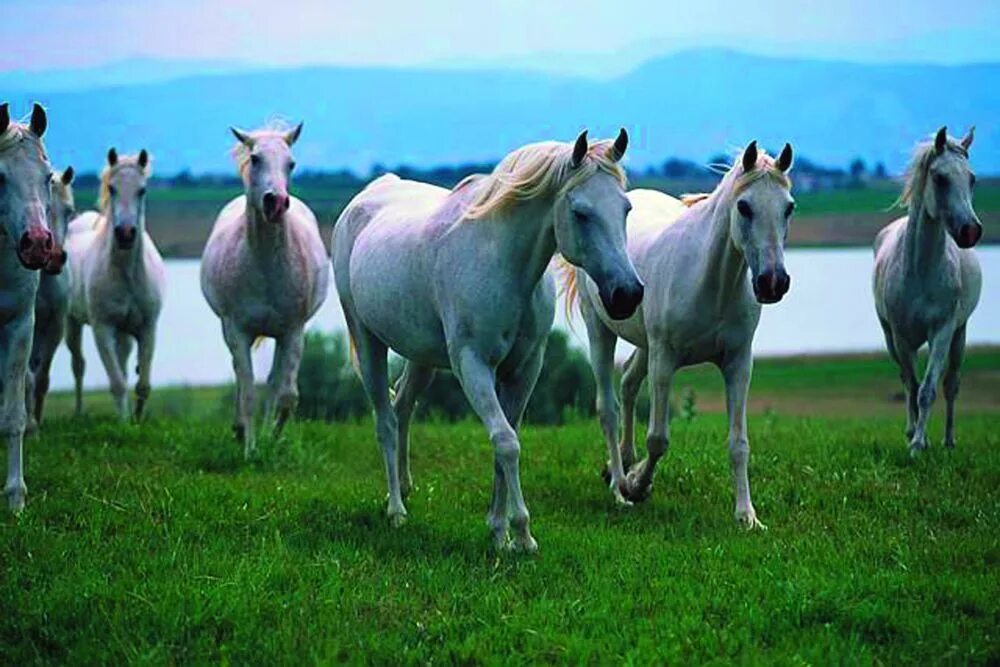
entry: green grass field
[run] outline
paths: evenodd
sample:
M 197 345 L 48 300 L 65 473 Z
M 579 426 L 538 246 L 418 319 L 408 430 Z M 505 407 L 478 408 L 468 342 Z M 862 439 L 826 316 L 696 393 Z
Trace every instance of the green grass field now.
M 0 655 L 5 663 L 399 663 L 561 663 L 998 664 L 1000 658 L 1000 348 L 970 351 L 960 404 L 957 450 L 942 450 L 940 403 L 932 425 L 934 447 L 916 461 L 908 457 L 894 371 L 881 356 L 758 362 L 750 423 L 754 501 L 769 531 L 746 533 L 733 523 L 724 415 L 719 412 L 721 380 L 703 367 L 681 374 L 677 386 L 694 390 L 700 414 L 672 421 L 672 448 L 663 462 L 649 503 L 617 509 L 597 475 L 605 456 L 596 421 L 575 420 L 563 427 L 523 428 L 522 479 L 541 551 L 534 557 L 490 553 L 484 516 L 492 480 L 491 450 L 479 423 L 419 423 L 413 428 L 415 490 L 407 526 L 393 530 L 383 518 L 384 475 L 370 424 L 295 423 L 280 441 L 263 442 L 260 460 L 247 464 L 230 438 L 223 389 L 154 391 L 151 420 L 141 426 L 115 424 L 103 393 L 88 397 L 92 416 L 70 419 L 68 396 L 56 395 L 43 434 L 26 442 L 29 506 L 21 517 L 0 516 Z
M 877 231 L 903 212 L 897 208 L 889 210 L 899 193 L 898 184 L 888 183 L 865 188 L 807 192 L 796 192 L 797 213 L 790 231 L 789 243 L 794 246 L 847 246 L 870 245 Z M 242 192 L 237 187 L 199 185 L 191 187 L 159 187 L 150 190 L 148 212 L 150 231 L 164 255 L 174 257 L 199 257 L 216 216 L 226 202 Z M 324 241 L 329 241 L 330 230 L 343 208 L 358 190 L 348 185 L 308 186 L 295 188 L 295 193 L 312 207 L 320 224 Z M 984 224 L 984 242 L 1000 243 L 1000 179 L 984 179 L 977 185 L 976 206 Z M 638 178 L 630 186 L 659 189 L 674 194 L 687 191 L 689 185 L 664 179 Z M 91 208 L 96 198 L 96 191 L 77 188 L 77 203 L 80 210 Z

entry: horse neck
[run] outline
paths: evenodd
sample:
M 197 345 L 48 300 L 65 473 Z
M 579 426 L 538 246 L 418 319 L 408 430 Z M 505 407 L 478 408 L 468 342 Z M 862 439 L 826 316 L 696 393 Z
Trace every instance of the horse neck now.
M 740 293 L 747 278 L 748 263 L 732 239 L 729 210 L 730 198 L 727 192 L 719 190 L 705 202 L 707 220 L 703 219 L 694 221 L 694 225 L 702 225 L 707 230 L 706 251 L 702 254 L 700 263 L 696 268 L 696 273 L 700 275 L 699 284 L 715 292 L 722 303 L 729 302 Z
M 286 212 L 284 221 L 277 223 L 268 221 L 258 212 L 256 208 L 247 203 L 245 211 L 248 244 L 254 251 L 273 255 L 275 251 L 284 248 L 288 243 L 289 214 Z
M 938 275 L 932 270 L 945 259 L 946 231 L 942 222 L 929 215 L 922 204 L 922 197 L 916 198 L 911 204 L 905 230 L 904 257 L 904 265 L 909 273 L 919 276 Z
M 497 258 L 506 265 L 514 268 L 519 281 L 526 290 L 532 290 L 541 280 L 557 249 L 554 229 L 553 210 L 553 203 L 550 198 L 517 203 L 511 210 L 495 219 L 482 220 L 483 224 L 495 235 L 500 251 Z

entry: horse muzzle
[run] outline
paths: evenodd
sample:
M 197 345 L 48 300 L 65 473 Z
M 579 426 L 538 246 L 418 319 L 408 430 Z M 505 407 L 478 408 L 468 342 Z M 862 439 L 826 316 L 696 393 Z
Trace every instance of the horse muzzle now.
M 54 238 L 49 230 L 41 226 L 33 226 L 23 233 L 18 242 L 16 252 L 19 260 L 24 267 L 29 270 L 39 270 L 45 267 L 51 259 L 51 255 L 55 247 Z
M 54 248 L 49 260 L 43 268 L 44 272 L 49 275 L 57 275 L 62 272 L 68 260 L 68 255 L 66 251 L 57 245 Z
M 286 194 L 281 194 L 273 192 L 268 192 L 264 194 L 262 201 L 265 218 L 270 222 L 280 222 L 283 216 L 290 209 L 290 197 Z
M 983 230 L 982 225 L 978 222 L 971 222 L 963 225 L 958 229 L 955 235 L 956 242 L 960 248 L 966 249 L 974 247 L 981 239 Z
M 137 228 L 133 225 L 122 225 L 114 227 L 114 238 L 120 250 L 129 250 L 134 246 L 137 235 Z
M 762 304 L 772 304 L 781 301 L 790 288 L 790 277 L 783 267 L 777 267 L 776 269 L 765 271 L 758 275 L 753 281 L 753 288 L 755 296 L 758 302 Z
M 644 286 L 640 281 L 636 280 L 624 285 L 617 285 L 608 290 L 599 290 L 603 306 L 610 317 L 615 320 L 622 320 L 627 319 L 633 315 L 643 300 L 644 292 Z

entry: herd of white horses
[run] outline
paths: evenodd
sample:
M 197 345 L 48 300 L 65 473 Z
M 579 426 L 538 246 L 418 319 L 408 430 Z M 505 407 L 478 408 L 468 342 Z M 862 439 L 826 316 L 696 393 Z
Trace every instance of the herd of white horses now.
M 782 255 L 792 214 L 791 145 L 772 158 L 751 141 L 710 193 L 676 199 L 655 190 L 627 190 L 622 162 L 629 140 L 623 129 L 614 140 L 589 142 L 585 131 L 573 143 L 545 142 L 524 146 L 507 155 L 490 174 L 468 177 L 450 190 L 385 174 L 371 183 L 348 204 L 333 228 L 332 273 L 348 326 L 357 368 L 372 404 L 388 485 L 388 517 L 396 525 L 406 519 L 404 500 L 413 487 L 409 461 L 409 425 L 415 404 L 438 368 L 453 370 L 494 447 L 494 487 L 487 520 L 496 547 L 535 551 L 519 477 L 519 424 L 540 372 L 561 278 L 568 308 L 578 302 L 587 328 L 600 423 L 609 453 L 605 479 L 618 502 L 629 504 L 649 497 L 655 469 L 670 444 L 668 408 L 672 376 L 681 367 L 710 361 L 725 378 L 736 519 L 751 528 L 761 526 L 749 493 L 746 407 L 752 366 L 751 346 L 763 305 L 779 302 L 791 286 Z M 41 142 L 48 123 L 45 110 L 36 104 L 27 123 L 13 121 L 5 103 L 0 108 L 0 429 L 9 450 L 5 495 L 13 512 L 25 506 L 22 437 L 41 423 L 52 357 L 63 337 L 72 355 L 77 411 L 82 411 L 82 326 L 90 325 L 121 419 L 141 418 L 151 387 L 150 373 L 165 282 L 165 266 L 146 227 L 146 191 L 151 159 L 145 150 L 129 157 L 110 149 L 100 183 L 99 210 L 77 214 L 72 193 L 73 168 L 54 173 Z M 305 325 L 327 297 L 331 262 L 309 206 L 290 194 L 294 147 L 301 126 L 232 132 L 238 140 L 233 152 L 246 190 L 220 211 L 201 260 L 201 290 L 220 320 L 236 376 L 235 436 L 249 456 L 255 449 L 252 347 L 263 336 L 276 340 L 266 408 L 268 426 L 279 432 L 295 409 Z M 909 211 L 877 235 L 873 285 L 879 320 L 907 393 L 907 437 L 913 454 L 927 447 L 927 420 L 941 377 L 947 406 L 945 445 L 954 446 L 954 410 L 968 318 L 978 302 L 982 276 L 973 250 L 983 231 L 972 205 L 974 179 L 968 159 L 974 132 L 955 140 L 942 127 L 932 140 L 918 145 L 900 201 Z M 636 396 L 645 377 L 650 377 L 651 403 L 645 458 L 638 461 L 634 445 Z M 620 404 L 614 386 L 614 352 L 619 337 L 636 346 L 623 371 Z M 128 364 L 134 340 L 138 350 L 134 408 L 127 397 Z M 392 388 L 386 361 L 390 348 L 405 359 L 403 374 Z M 929 343 L 927 373 L 918 381 L 915 352 Z

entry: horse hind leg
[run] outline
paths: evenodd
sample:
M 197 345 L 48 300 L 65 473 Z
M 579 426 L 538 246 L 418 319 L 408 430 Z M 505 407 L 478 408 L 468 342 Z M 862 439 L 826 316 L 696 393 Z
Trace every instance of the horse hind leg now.
M 655 348 L 649 352 L 650 398 L 650 411 L 648 432 L 646 441 L 647 449 L 647 457 L 634 465 L 626 476 L 627 486 L 627 499 L 634 501 L 642 501 L 648 498 L 651 493 L 654 474 L 657 463 L 666 453 L 669 447 L 669 395 L 673 376 L 676 369 L 675 363 L 665 350 Z
M 434 377 L 435 372 L 432 367 L 424 366 L 407 361 L 395 389 L 395 396 L 393 400 L 393 409 L 396 415 L 398 426 L 398 459 L 401 493 L 404 498 L 408 496 L 413 487 L 410 463 L 409 446 L 409 428 L 414 408 L 419 397 L 430 385 Z
M 627 469 L 635 463 L 635 423 L 636 401 L 643 382 L 648 375 L 648 352 L 644 349 L 637 348 L 626 362 L 621 384 L 622 390 L 622 403 L 623 425 L 620 449 L 623 466 Z
M 946 422 L 944 442 L 944 446 L 948 448 L 955 448 L 955 417 L 954 413 L 956 397 L 959 391 L 960 369 L 964 354 L 966 337 L 966 326 L 962 325 L 953 336 L 949 352 L 948 367 L 943 380 L 943 388 L 946 401 Z
M 71 366 L 74 377 L 75 397 L 75 413 L 78 417 L 82 414 L 83 400 L 83 379 L 86 365 L 82 350 L 82 323 L 71 317 L 67 320 L 66 344 L 71 356 Z
M 362 326 L 351 327 L 356 347 L 362 382 L 373 406 L 376 423 L 376 437 L 382 451 L 388 488 L 388 498 L 387 515 L 392 525 L 399 526 L 406 522 L 407 512 L 403 502 L 399 476 L 398 423 L 389 398 L 388 361 L 388 348 L 377 337 Z M 349 327 L 353 320 L 347 316 Z

